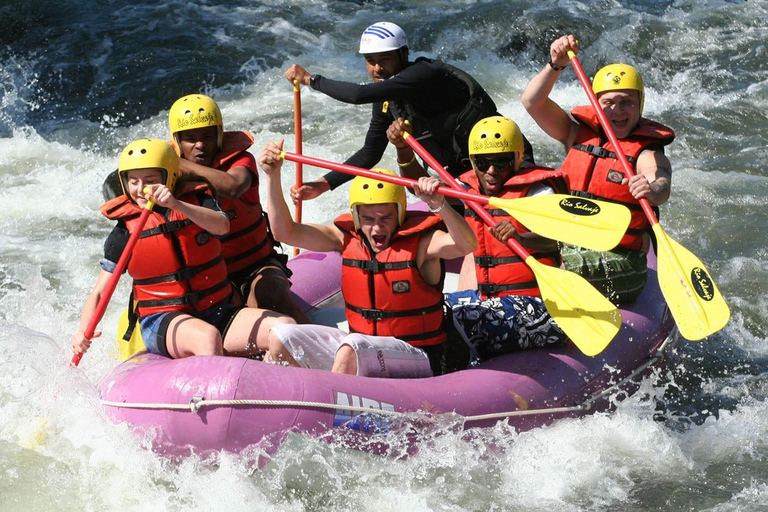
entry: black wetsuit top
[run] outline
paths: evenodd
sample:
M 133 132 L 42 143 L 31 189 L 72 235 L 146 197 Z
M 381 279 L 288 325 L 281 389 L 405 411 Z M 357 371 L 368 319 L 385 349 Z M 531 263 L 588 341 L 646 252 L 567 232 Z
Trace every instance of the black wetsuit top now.
M 451 67 L 440 62 L 421 58 L 407 64 L 399 73 L 385 80 L 362 85 L 329 79 L 319 75 L 313 75 L 311 83 L 313 88 L 339 101 L 354 104 L 372 103 L 372 116 L 363 147 L 345 161 L 346 164 L 369 169 L 374 167 L 381 159 L 388 144 L 386 132 L 395 118 L 395 113 L 407 119 L 413 114 L 429 122 L 429 127 L 434 139 L 430 144 L 420 140 L 440 163 L 447 166 L 450 173 L 456 176 L 471 168 L 467 155 L 466 139 L 462 144 L 463 148 L 457 149 L 452 141 L 457 124 L 456 117 L 470 101 L 470 91 L 467 83 L 451 72 Z M 484 97 L 483 112 L 474 119 L 469 127 L 480 119 L 498 114 L 495 104 L 480 87 L 478 93 Z M 332 170 L 324 176 L 332 190 L 351 179 L 351 175 Z M 531 145 L 525 140 L 525 163 L 534 163 Z M 421 140 L 418 124 L 414 122 L 414 135 Z

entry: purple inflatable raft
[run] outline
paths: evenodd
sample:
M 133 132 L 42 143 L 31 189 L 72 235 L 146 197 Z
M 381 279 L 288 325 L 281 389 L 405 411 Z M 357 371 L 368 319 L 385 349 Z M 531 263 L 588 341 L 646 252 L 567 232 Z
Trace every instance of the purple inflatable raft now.
M 450 423 L 467 429 L 488 427 L 505 420 L 519 431 L 541 426 L 563 417 L 574 417 L 609 408 L 612 393 L 634 389 L 638 377 L 663 359 L 664 352 L 676 340 L 674 324 L 658 286 L 655 256 L 650 253 L 647 285 L 638 301 L 622 309 L 623 327 L 609 346 L 596 357 L 585 356 L 572 344 L 557 350 L 536 349 L 501 356 L 464 371 L 427 379 L 383 379 L 333 374 L 322 371 L 284 367 L 235 357 L 192 357 L 174 361 L 142 352 L 128 359 L 103 378 L 97 387 L 108 416 L 116 423 L 126 422 L 140 434 L 148 436 L 156 453 L 172 456 L 205 455 L 221 450 L 239 453 L 253 444 L 272 454 L 288 432 L 297 432 L 372 452 L 386 452 L 394 439 L 416 450 L 420 434 Z M 339 255 L 307 252 L 291 260 L 293 293 L 319 323 L 333 324 L 343 310 L 339 290 L 341 262 Z

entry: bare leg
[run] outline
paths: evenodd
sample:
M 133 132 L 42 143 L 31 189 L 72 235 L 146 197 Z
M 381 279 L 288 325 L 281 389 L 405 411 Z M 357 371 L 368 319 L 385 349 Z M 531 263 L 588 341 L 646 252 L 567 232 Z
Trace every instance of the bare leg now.
M 269 346 L 265 362 L 280 364 L 286 364 L 289 366 L 299 367 L 300 366 L 286 349 L 278 336 L 270 329 L 269 338 Z
M 307 324 L 312 322 L 294 301 L 290 294 L 290 282 L 281 268 L 274 266 L 266 266 L 259 270 L 251 285 L 249 294 L 246 301 L 247 306 L 251 308 L 260 308 L 278 312 L 290 316 L 299 324 Z
M 170 321 L 166 334 L 166 346 L 170 355 L 175 359 L 196 355 L 223 355 L 221 335 L 218 330 L 212 325 L 200 319 L 187 315 L 181 315 Z
M 357 358 L 354 349 L 348 345 L 342 345 L 337 351 L 331 371 L 337 373 L 344 373 L 352 375 L 357 375 Z
M 269 331 L 271 327 L 281 323 L 296 324 L 292 318 L 273 311 L 248 307 L 239 311 L 234 318 L 228 330 L 223 344 L 225 355 L 245 357 L 269 350 Z

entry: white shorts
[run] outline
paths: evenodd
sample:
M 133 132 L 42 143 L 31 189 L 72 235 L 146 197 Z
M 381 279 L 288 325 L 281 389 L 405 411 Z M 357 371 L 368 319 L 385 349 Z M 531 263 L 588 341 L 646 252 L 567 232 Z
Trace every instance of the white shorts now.
M 405 378 L 419 378 L 432 376 L 429 360 L 425 352 L 394 337 L 373 336 L 358 334 L 349 334 L 339 329 L 322 325 L 294 324 L 279 324 L 270 329 L 279 339 L 284 347 L 301 367 L 331 371 L 337 350 L 344 345 L 352 347 L 355 352 L 357 361 L 357 375 L 372 377 Z

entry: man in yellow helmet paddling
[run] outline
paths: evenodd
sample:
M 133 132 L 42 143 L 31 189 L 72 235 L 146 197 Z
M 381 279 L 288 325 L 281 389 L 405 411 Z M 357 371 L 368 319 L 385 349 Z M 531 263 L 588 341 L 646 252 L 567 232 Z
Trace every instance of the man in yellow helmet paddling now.
M 632 220 L 625 236 L 617 248 L 611 251 L 593 251 L 566 246 L 563 251 L 564 268 L 581 274 L 615 303 L 631 302 L 639 296 L 646 281 L 646 255 L 650 241 L 648 222 L 640 207 L 639 200 L 645 197 L 654 207 L 663 204 L 669 199 L 671 185 L 671 166 L 663 148 L 674 140 L 675 134 L 670 128 L 642 117 L 645 97 L 644 83 L 638 71 L 628 64 L 611 64 L 596 72 L 592 85 L 598 101 L 620 144 L 620 149 L 634 167 L 635 177 L 626 176 L 610 142 L 603 131 L 596 113 L 589 105 L 574 108 L 569 114 L 549 97 L 558 78 L 569 63 L 568 51 L 579 53 L 578 43 L 572 34 L 555 40 L 550 46 L 550 60 L 528 84 L 521 99 L 526 110 L 546 133 L 563 144 L 567 152 L 561 170 L 569 176 L 571 194 L 625 204 L 632 212 Z
M 293 221 L 281 189 L 282 142 L 268 143 L 258 155 L 257 162 L 267 176 L 269 213 L 275 239 L 313 251 L 341 253 L 343 262 L 341 287 L 351 334 L 330 327 L 301 325 L 293 329 L 276 329 L 271 331 L 269 352 L 272 359 L 292 365 L 360 375 L 387 377 L 423 377 L 440 373 L 440 361 L 446 336 L 443 324 L 443 260 L 461 257 L 475 249 L 476 239 L 466 221 L 452 208 L 445 206 L 445 197 L 436 192 L 440 180 L 423 176 L 413 188 L 415 194 L 428 205 L 432 213 L 406 211 L 406 196 L 404 187 L 369 178 L 355 177 L 350 189 L 350 212 L 339 217 L 331 225 L 300 224 Z

